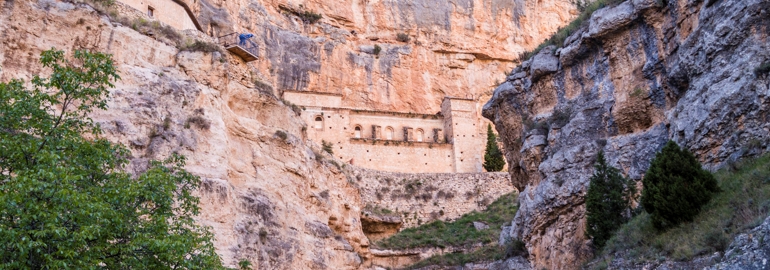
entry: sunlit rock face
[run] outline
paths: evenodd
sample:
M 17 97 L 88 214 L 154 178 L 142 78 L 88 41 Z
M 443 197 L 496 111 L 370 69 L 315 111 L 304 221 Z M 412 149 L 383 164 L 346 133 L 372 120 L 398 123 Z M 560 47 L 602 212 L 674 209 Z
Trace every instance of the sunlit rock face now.
M 525 1 L 521 0 L 411 0 L 361 1 L 357 0 L 327 1 L 316 0 L 304 1 L 242 1 L 198 0 L 190 3 L 205 31 L 215 36 L 233 32 L 250 32 L 256 35 L 253 40 L 259 44 L 261 59 L 256 62 L 261 80 L 273 85 L 276 91 L 293 90 L 335 93 L 343 95 L 343 107 L 348 107 L 433 114 L 439 112 L 442 99 L 446 96 L 481 98 L 484 103 L 489 97 L 493 88 L 502 81 L 517 61 L 519 53 L 534 47 L 577 15 L 577 10 L 568 0 Z M 297 15 L 305 12 L 321 14 L 322 18 L 314 24 L 305 22 Z M 409 41 L 398 41 L 398 34 L 407 34 Z M 380 54 L 374 54 L 375 44 L 381 48 Z

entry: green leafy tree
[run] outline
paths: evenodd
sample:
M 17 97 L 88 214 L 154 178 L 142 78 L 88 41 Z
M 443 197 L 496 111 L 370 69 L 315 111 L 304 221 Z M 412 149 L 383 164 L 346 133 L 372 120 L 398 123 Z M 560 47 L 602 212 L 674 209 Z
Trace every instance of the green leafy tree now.
M 212 234 L 197 225 L 192 218 L 199 213 L 198 200 L 191 192 L 199 185 L 199 179 L 184 170 L 184 158 L 175 155 L 164 161 L 153 161 L 146 172 L 133 176 L 125 172 L 129 152 L 125 147 L 111 143 L 102 137 L 100 128 L 87 115 L 95 109 L 105 109 L 107 90 L 119 78 L 110 55 L 78 51 L 67 61 L 63 51 L 51 50 L 41 53 L 42 66 L 52 71 L 49 78 L 34 77 L 29 86 L 19 79 L 0 84 L 0 269 L 219 269 L 222 265 L 211 242 Z
M 710 200 L 713 194 L 720 191 L 717 182 L 711 173 L 703 169 L 701 165 L 691 153 L 685 149 L 681 149 L 675 142 L 669 141 L 653 160 L 643 180 L 644 187 L 641 201 L 644 208 L 650 214 L 653 225 L 658 229 L 663 229 L 674 226 L 682 222 L 688 222 L 693 220 L 700 210 L 702 206 Z
M 591 177 L 589 187 L 586 196 L 586 208 L 587 224 L 586 233 L 588 237 L 592 239 L 595 247 L 601 248 L 617 229 L 629 219 L 625 214 L 630 207 L 636 193 L 636 189 L 633 182 L 623 177 L 618 169 L 608 165 L 603 152 L 599 152 L 593 176 Z
M 495 134 L 492 129 L 491 124 L 488 124 L 487 138 L 486 151 L 485 149 L 484 162 L 483 167 L 489 172 L 497 172 L 502 170 L 505 164 L 505 162 L 502 153 L 499 148 L 496 141 L 497 138 Z

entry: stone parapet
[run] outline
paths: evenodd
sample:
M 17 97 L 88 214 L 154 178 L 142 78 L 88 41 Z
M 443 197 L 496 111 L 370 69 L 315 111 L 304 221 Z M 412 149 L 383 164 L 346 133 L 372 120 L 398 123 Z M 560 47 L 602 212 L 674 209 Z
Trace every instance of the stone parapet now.
M 481 210 L 501 196 L 516 191 L 510 180 L 509 174 L 504 172 L 462 173 L 397 173 L 355 168 L 353 172 L 357 179 L 363 203 L 371 207 L 389 210 L 402 218 L 403 224 L 402 229 L 413 227 L 436 220 L 454 220 L 469 212 Z

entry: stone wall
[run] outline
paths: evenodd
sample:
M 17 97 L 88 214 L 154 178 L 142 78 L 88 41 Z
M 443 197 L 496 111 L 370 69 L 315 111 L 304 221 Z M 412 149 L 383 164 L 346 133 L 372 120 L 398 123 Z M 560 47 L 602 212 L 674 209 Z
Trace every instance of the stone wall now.
M 481 210 L 501 196 L 508 193 L 516 191 L 511 182 L 508 174 L 503 172 L 485 173 L 446 173 L 424 174 L 396 173 L 360 169 L 354 169 L 353 174 L 357 178 L 363 204 L 368 208 L 386 209 L 400 216 L 403 221 L 402 229 L 413 227 L 436 220 L 452 220 L 472 211 Z
M 152 7 L 153 11 L 151 18 L 156 19 L 173 27 L 180 30 L 193 29 L 197 29 L 189 15 L 181 5 L 171 0 L 117 0 L 137 10 L 148 16 L 149 16 L 148 9 Z
M 284 100 L 296 106 L 297 112 L 308 125 L 306 130 L 309 139 L 321 144 L 325 141 L 332 144 L 333 155 L 344 162 L 370 169 L 395 172 L 417 173 L 482 172 L 483 154 L 486 134 L 479 124 L 478 101 L 472 99 L 444 98 L 441 114 L 423 114 L 396 112 L 363 110 L 336 107 L 342 102 L 340 95 L 326 93 L 286 91 L 283 96 Z
M 482 171 L 484 142 L 486 141 L 486 134 L 481 127 L 477 107 L 478 103 L 474 99 L 451 98 L 446 97 L 442 103 L 442 112 L 445 118 L 445 128 L 448 141 L 453 144 L 454 164 L 454 168 L 456 172 L 478 172 Z

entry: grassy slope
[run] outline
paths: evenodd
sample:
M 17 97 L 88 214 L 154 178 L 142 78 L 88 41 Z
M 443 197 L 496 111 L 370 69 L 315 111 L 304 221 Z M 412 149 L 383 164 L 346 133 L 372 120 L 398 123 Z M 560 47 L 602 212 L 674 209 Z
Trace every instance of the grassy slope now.
M 613 255 L 622 254 L 625 259 L 639 262 L 656 260 L 660 258 L 668 258 L 678 260 L 687 260 L 699 255 L 708 254 L 715 251 L 724 251 L 734 236 L 761 223 L 770 214 L 770 154 L 762 157 L 741 162 L 719 171 L 715 175 L 723 191 L 712 198 L 693 222 L 682 224 L 664 232 L 658 232 L 651 226 L 649 214 L 644 213 L 636 217 L 622 227 L 601 252 L 598 260 L 610 261 Z
M 428 247 L 468 247 L 478 243 L 488 245 L 470 254 L 456 253 L 433 257 L 419 263 L 414 267 L 429 265 L 456 265 L 474 261 L 493 260 L 500 259 L 505 253 L 505 249 L 494 244 L 489 245 L 486 244 L 496 243 L 501 231 L 501 226 L 508 224 L 513 218 L 518 208 L 516 194 L 510 193 L 499 198 L 488 206 L 486 210 L 479 212 L 475 211 L 464 215 L 458 219 L 451 222 L 435 221 L 418 227 L 406 229 L 390 237 L 375 243 L 375 247 L 391 249 L 402 249 Z M 484 222 L 489 225 L 489 229 L 478 231 L 472 226 L 474 221 Z

